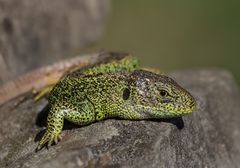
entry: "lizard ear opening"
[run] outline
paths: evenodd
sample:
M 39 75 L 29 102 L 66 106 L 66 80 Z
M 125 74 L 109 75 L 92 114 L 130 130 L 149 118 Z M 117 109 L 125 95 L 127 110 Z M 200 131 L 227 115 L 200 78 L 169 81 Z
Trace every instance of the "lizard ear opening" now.
M 168 92 L 167 94 L 167 91 L 163 90 L 160 90 L 160 95 L 163 97 L 167 96 Z
M 123 91 L 123 96 L 122 94 L 123 100 L 127 100 L 130 96 L 130 90 L 127 88 L 126 87 Z

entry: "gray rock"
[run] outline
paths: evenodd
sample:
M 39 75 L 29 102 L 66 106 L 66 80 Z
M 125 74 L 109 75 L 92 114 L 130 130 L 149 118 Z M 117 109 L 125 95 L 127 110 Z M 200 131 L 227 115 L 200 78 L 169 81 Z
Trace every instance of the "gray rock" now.
M 0 167 L 7 167 L 14 168 L 21 167 L 28 168 L 41 167 L 45 168 L 56 167 L 66 167 L 70 168 L 75 167 L 175 167 L 203 167 L 220 168 L 239 167 L 240 163 L 240 97 L 238 88 L 232 76 L 228 72 L 220 70 L 196 70 L 192 71 L 183 71 L 170 74 L 179 83 L 193 94 L 197 101 L 197 107 L 193 113 L 183 117 L 184 125 L 184 129 L 178 129 L 175 125 L 170 122 L 158 121 L 132 121 L 111 119 L 95 123 L 88 126 L 80 127 L 65 123 L 65 127 L 63 133 L 63 139 L 58 145 L 52 146 L 49 150 L 44 149 L 35 153 L 36 144 L 35 137 L 44 128 L 39 126 L 44 122 L 44 111 L 43 109 L 47 103 L 44 99 L 35 104 L 31 98 L 31 94 L 26 94 L 28 98 L 17 106 L 13 106 L 21 99 L 21 96 L 7 103 L 0 107 Z M 40 139 L 38 135 L 36 139 Z
M 18 75 L 46 64 L 54 62 L 57 60 L 71 56 L 75 56 L 77 51 L 81 48 L 97 40 L 102 34 L 104 29 L 105 23 L 110 7 L 109 0 L 55 0 L 24 0 L 20 1 L 12 0 L 0 0 L 0 73 L 0 84 L 12 79 Z

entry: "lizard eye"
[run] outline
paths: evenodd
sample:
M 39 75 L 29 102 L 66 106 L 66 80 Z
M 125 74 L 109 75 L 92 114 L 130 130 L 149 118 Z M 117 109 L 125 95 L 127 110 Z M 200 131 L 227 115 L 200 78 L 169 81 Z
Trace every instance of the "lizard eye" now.
M 126 87 L 123 91 L 123 96 L 122 94 L 123 100 L 127 100 L 129 98 L 130 94 L 130 90 L 127 88 Z
M 167 94 L 167 91 L 163 90 L 160 90 L 160 95 L 163 97 L 167 96 L 168 92 Z

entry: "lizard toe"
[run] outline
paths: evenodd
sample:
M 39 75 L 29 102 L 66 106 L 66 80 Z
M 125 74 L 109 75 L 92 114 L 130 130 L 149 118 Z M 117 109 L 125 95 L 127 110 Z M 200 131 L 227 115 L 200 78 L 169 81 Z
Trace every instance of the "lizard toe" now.
M 53 143 L 57 144 L 61 138 L 59 137 L 61 137 L 59 133 L 54 133 L 47 131 L 45 133 L 39 142 L 38 146 L 37 147 L 37 151 L 43 148 L 43 146 L 47 145 L 46 146 L 48 149 Z

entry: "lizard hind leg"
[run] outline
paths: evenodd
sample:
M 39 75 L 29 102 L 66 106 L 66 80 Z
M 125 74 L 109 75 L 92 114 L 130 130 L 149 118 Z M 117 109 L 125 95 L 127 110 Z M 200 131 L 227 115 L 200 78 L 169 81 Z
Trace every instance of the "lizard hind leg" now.
M 34 97 L 34 101 L 36 102 L 40 100 L 42 98 L 48 94 L 49 94 L 49 93 L 52 89 L 54 85 L 47 85 L 42 88 L 38 90 L 34 89 L 33 89 L 32 93 L 33 91 Z

